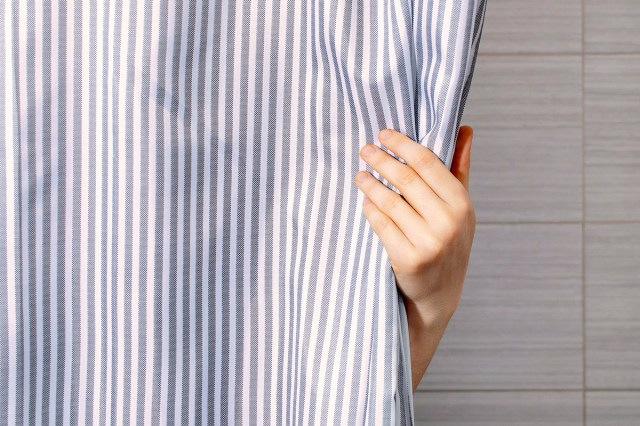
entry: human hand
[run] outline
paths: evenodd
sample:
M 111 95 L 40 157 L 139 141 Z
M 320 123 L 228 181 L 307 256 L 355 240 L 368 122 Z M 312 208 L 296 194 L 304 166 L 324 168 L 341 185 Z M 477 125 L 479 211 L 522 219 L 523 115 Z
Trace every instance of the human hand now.
M 388 254 L 397 282 L 409 309 L 416 311 L 423 326 L 430 327 L 435 322 L 446 324 L 458 305 L 469 261 L 476 220 L 474 208 L 468 190 L 471 145 L 473 130 L 468 126 L 462 126 L 459 131 L 454 158 L 450 170 L 430 149 L 391 129 L 387 138 L 382 130 L 378 136 L 383 145 L 408 163 L 402 163 L 373 144 L 368 144 L 359 152 L 363 159 L 400 191 L 401 195 L 386 186 L 367 171 L 360 171 L 356 176 L 355 183 L 365 194 L 363 213 L 382 242 Z M 369 156 L 363 155 L 368 147 L 374 148 Z M 360 183 L 358 177 L 364 178 Z

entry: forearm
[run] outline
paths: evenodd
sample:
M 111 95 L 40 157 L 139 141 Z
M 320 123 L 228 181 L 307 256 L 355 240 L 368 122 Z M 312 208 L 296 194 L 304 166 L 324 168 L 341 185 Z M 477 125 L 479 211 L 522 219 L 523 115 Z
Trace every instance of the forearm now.
M 453 311 L 450 309 L 441 308 L 436 305 L 419 307 L 407 299 L 405 303 L 407 314 L 410 348 L 413 391 L 415 392 L 422 378 L 433 357 L 446 328 Z
M 455 158 L 450 169 L 428 148 L 395 131 L 385 129 L 379 133 L 379 138 L 386 147 L 408 161 L 406 166 L 373 144 L 369 144 L 361 149 L 361 155 L 369 164 L 397 187 L 403 195 L 399 195 L 366 172 L 359 172 L 353 181 L 365 192 L 366 197 L 363 201 L 363 213 L 384 245 L 407 311 L 413 390 L 415 391 L 433 356 L 449 320 L 459 301 L 468 265 L 476 221 L 474 208 L 468 190 L 469 156 L 472 132 L 470 127 L 463 125 L 458 133 Z

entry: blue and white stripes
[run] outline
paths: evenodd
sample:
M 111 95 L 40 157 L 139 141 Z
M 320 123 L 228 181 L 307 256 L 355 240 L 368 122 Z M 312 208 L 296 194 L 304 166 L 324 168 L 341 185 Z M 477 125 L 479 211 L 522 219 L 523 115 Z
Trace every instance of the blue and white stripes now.
M 484 17 L 485 0 L 317 1 L 243 0 L 234 2 L 198 0 L 0 0 L 0 387 L 0 424 L 413 424 L 408 333 L 404 308 L 385 249 L 361 213 L 362 195 L 352 181 L 355 172 L 366 168 L 389 185 L 358 156 L 360 146 L 375 141 L 380 128 L 393 127 L 432 149 L 450 167 L 457 132 L 471 80 Z

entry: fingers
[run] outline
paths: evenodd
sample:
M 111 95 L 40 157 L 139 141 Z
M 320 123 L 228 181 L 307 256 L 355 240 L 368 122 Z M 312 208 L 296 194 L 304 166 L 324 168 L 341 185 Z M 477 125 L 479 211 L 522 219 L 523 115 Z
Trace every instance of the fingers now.
M 355 177 L 354 182 L 381 212 L 394 222 L 396 229 L 404 235 L 407 240 L 413 242 L 410 236 L 423 235 L 427 230 L 428 224 L 400 195 L 386 186 L 367 171 L 359 171 Z
M 418 214 L 426 221 L 433 220 L 442 215 L 444 204 L 442 200 L 413 168 L 409 167 L 379 148 L 373 144 L 367 144 L 361 150 L 361 155 L 363 159 L 397 188 L 398 188 L 404 197 Z
M 435 153 L 428 148 L 414 141 L 405 135 L 392 129 L 382 129 L 390 132 L 388 137 L 384 137 L 385 131 L 379 132 L 379 138 L 383 145 L 401 158 L 406 161 L 409 166 L 414 169 L 431 188 L 433 192 L 439 196 L 442 200 L 448 203 L 452 200 L 455 201 L 460 195 L 464 188 L 460 181 L 455 177 Z
M 365 217 L 370 224 L 375 233 L 377 234 L 385 248 L 390 259 L 403 259 L 408 251 L 414 248 L 412 243 L 402 231 L 398 228 L 397 224 L 386 215 L 369 199 L 365 197 L 363 205 L 363 213 Z M 369 203 L 366 203 L 368 199 Z
M 469 126 L 464 125 L 460 127 L 456 144 L 456 148 L 451 168 L 451 172 L 463 185 L 468 192 L 469 189 L 470 156 L 472 137 L 473 139 L 473 129 Z

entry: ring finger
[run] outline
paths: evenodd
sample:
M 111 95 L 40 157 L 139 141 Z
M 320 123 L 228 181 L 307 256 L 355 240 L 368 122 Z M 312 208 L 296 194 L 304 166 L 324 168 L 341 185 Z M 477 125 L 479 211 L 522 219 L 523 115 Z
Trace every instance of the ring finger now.
M 418 173 L 409 166 L 396 159 L 388 153 L 374 145 L 370 144 L 374 151 L 368 156 L 364 158 L 367 163 L 396 187 L 414 210 L 423 217 L 425 221 L 433 225 L 441 217 L 446 213 L 445 208 L 446 204 L 423 179 Z
M 397 224 L 401 231 L 411 240 L 411 235 L 422 235 L 427 224 L 422 216 L 411 207 L 403 197 L 386 186 L 367 171 L 360 171 L 356 174 L 354 182 L 377 207 Z M 362 180 L 357 179 L 362 177 Z

